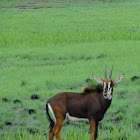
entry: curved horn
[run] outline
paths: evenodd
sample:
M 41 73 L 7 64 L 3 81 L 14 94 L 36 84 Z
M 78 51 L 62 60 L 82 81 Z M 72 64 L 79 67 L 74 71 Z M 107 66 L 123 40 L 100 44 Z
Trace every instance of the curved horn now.
M 112 75 L 113 67 L 113 65 L 110 73 L 109 79 L 111 79 Z
M 105 65 L 105 79 L 107 79 L 107 67 Z

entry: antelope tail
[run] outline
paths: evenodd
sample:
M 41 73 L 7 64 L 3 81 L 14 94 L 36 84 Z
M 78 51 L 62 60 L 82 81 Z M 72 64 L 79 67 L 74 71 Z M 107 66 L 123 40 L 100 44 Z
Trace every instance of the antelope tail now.
M 49 113 L 48 104 L 47 102 L 46 104 L 46 114 L 48 119 L 50 123 L 49 129 L 50 129 L 51 132 L 55 124 L 51 117 Z

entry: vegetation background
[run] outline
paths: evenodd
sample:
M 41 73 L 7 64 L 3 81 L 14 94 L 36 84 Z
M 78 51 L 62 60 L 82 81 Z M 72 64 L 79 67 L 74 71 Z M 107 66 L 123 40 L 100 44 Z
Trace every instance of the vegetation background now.
M 140 0 L 58 0 L 1 0 L 0 3 L 0 140 L 20 140 L 43 140 L 48 139 L 48 129 L 49 123 L 46 118 L 45 109 L 45 105 L 48 98 L 60 92 L 65 91 L 82 92 L 82 87 L 92 83 L 97 83 L 93 80 L 92 73 L 104 78 L 104 66 L 107 65 L 109 74 L 112 65 L 114 66 L 113 79 L 124 72 L 125 75 L 123 79 L 114 89 L 113 101 L 103 120 L 100 122 L 98 140 L 139 140 L 140 136 L 140 60 Z M 90 140 L 89 126 L 86 122 L 76 123 L 66 122 L 61 132 L 62 138 L 66 140 Z

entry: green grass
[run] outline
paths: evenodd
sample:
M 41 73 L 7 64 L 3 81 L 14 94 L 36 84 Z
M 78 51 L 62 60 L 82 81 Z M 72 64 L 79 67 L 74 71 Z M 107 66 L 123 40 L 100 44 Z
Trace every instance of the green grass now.
M 86 79 L 93 79 L 92 74 L 94 74 L 104 78 L 104 69 L 107 64 L 109 74 L 112 65 L 114 66 L 113 75 L 113 80 L 122 73 L 126 74 L 119 84 L 114 87 L 114 93 L 112 103 L 104 118 L 100 123 L 99 128 L 99 140 L 120 140 L 124 139 L 131 140 L 139 140 L 140 134 L 140 105 L 139 101 L 140 97 L 140 78 L 131 82 L 131 77 L 136 76 L 140 76 L 139 72 L 140 66 L 140 18 L 139 14 L 140 8 L 140 2 L 137 0 L 131 1 L 122 0 L 118 1 L 114 0 L 96 1 L 87 0 L 86 2 L 82 0 L 74 1 L 69 1 L 63 0 L 59 1 L 37 1 L 33 0 L 27 1 L 21 1 L 11 0 L 13 1 L 2 0 L 0 3 L 0 86 L 0 139 L 5 140 L 23 139 L 38 140 L 48 139 L 48 128 L 49 124 L 45 114 L 45 106 L 47 99 L 60 92 L 66 91 L 81 92 L 83 86 L 87 85 Z M 83 122 L 81 123 L 71 123 L 63 127 L 61 133 L 62 139 L 73 140 L 71 139 L 85 140 L 90 139 L 89 125 Z M 30 100 L 33 94 L 39 95 L 39 100 Z M 28 112 L 29 109 L 35 109 L 36 113 L 30 115 Z M 28 9 L 17 9 L 18 5 L 26 6 Z M 33 7 L 37 7 L 40 9 L 29 9 L 29 2 Z M 23 103 L 13 103 L 16 99 L 20 100 Z M 13 124 L 6 127 L 5 122 L 10 122 Z M 3 98 L 7 98 L 8 102 L 1 101 Z

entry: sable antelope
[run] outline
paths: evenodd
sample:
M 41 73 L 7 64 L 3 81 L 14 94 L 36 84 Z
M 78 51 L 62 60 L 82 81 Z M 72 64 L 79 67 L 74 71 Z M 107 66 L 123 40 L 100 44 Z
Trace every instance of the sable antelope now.
M 109 79 L 107 79 L 107 71 L 105 67 L 105 78 L 104 80 L 94 75 L 93 76 L 98 83 L 101 83 L 98 85 L 94 87 L 96 88 L 85 87 L 83 93 L 65 92 L 60 93 L 54 96 L 47 101 L 46 108 L 46 112 L 49 122 L 50 120 L 49 133 L 49 140 L 53 140 L 54 135 L 55 135 L 57 140 L 61 140 L 60 135 L 60 131 L 63 125 L 65 119 L 67 119 L 73 121 L 89 121 L 90 125 L 90 131 L 92 140 L 96 140 L 97 136 L 98 124 L 99 120 L 100 122 L 103 118 L 105 113 L 109 107 L 111 103 L 113 92 L 113 86 L 117 83 L 123 78 L 124 74 L 123 74 L 119 76 L 113 81 L 111 79 L 113 67 L 112 68 L 110 74 Z M 49 111 L 49 109 L 53 116 L 53 120 L 50 116 Z

